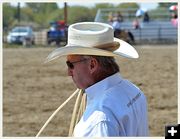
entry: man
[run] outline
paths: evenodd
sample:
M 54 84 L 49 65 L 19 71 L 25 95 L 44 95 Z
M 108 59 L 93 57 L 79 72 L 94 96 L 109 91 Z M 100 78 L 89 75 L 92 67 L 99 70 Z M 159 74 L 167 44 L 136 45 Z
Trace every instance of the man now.
M 112 26 L 114 30 L 114 36 L 118 38 L 120 36 L 121 30 L 121 22 L 119 18 L 117 17 L 119 16 L 115 16 L 114 18 L 113 16 L 113 21 Z
M 102 23 L 88 22 L 83 22 L 71 25 L 68 30 L 68 43 L 65 47 L 59 48 L 55 50 L 48 56 L 47 61 L 50 61 L 58 58 L 61 56 L 67 56 L 68 75 L 71 76 L 74 82 L 79 89 L 84 89 L 87 96 L 87 104 L 84 112 L 79 122 L 75 127 L 73 135 L 76 137 L 97 137 L 120 136 L 148 136 L 148 130 L 147 105 L 146 99 L 142 91 L 132 83 L 125 79 L 120 75 L 119 68 L 115 60 L 114 56 L 122 56 L 130 58 L 138 58 L 138 54 L 134 48 L 129 44 L 119 39 L 113 37 L 113 29 L 110 25 Z

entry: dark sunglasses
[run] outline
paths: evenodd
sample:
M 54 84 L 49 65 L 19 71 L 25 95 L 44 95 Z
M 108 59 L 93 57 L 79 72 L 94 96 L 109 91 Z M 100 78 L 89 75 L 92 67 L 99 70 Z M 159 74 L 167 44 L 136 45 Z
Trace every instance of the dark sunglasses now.
M 66 61 L 66 63 L 68 67 L 68 68 L 73 69 L 74 69 L 74 64 L 77 63 L 82 62 L 87 60 L 89 59 L 83 59 L 81 60 L 72 62 L 68 61 Z

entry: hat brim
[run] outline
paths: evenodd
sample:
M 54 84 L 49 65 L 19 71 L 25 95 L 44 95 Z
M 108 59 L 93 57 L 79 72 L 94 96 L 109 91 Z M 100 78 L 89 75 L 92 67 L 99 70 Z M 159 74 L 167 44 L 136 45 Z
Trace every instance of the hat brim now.
M 110 57 L 119 56 L 119 55 L 122 56 L 129 58 L 138 58 L 139 56 L 137 52 L 131 45 L 124 41 L 120 39 L 116 38 L 114 38 L 115 43 L 116 42 L 119 42 L 120 46 L 117 50 L 113 51 L 113 52 L 105 50 L 92 47 L 75 46 L 67 46 L 55 49 L 55 50 L 50 53 L 46 59 L 45 63 L 49 62 L 58 58 L 62 56 L 77 54 L 80 55 L 90 55 L 107 56 L 112 56 Z

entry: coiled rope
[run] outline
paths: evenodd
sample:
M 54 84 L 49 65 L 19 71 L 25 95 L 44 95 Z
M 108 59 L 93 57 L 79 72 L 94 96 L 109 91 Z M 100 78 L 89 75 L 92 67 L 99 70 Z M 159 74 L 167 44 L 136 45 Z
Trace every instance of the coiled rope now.
M 76 100 L 72 116 L 70 125 L 69 132 L 68 136 L 73 136 L 73 133 L 75 125 L 78 123 L 84 112 L 86 107 L 86 93 L 85 95 L 84 90 L 81 90 L 78 95 Z
M 39 137 L 42 132 L 49 123 L 54 117 L 68 102 L 77 94 L 78 94 L 75 104 L 73 111 L 73 112 L 70 125 L 69 132 L 69 136 L 73 136 L 73 133 L 75 125 L 77 124 L 81 117 L 85 109 L 86 105 L 86 95 L 82 89 L 77 89 L 68 99 L 57 108 L 45 123 L 37 134 L 36 137 Z

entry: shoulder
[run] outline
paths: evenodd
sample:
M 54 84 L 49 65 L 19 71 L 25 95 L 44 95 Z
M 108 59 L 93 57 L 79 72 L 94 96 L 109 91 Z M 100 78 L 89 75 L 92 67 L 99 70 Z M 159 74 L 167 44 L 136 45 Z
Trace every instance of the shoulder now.
M 146 102 L 146 98 L 143 92 L 135 85 L 129 81 L 127 80 L 122 80 L 121 83 L 118 84 L 112 87 L 107 90 L 106 91 L 102 97 L 99 101 L 99 103 L 102 109 L 110 110 L 112 112 L 120 111 L 118 112 L 126 113 L 128 109 L 128 105 L 132 99 L 133 101 L 138 98 L 139 100 L 139 97 L 141 102 Z

